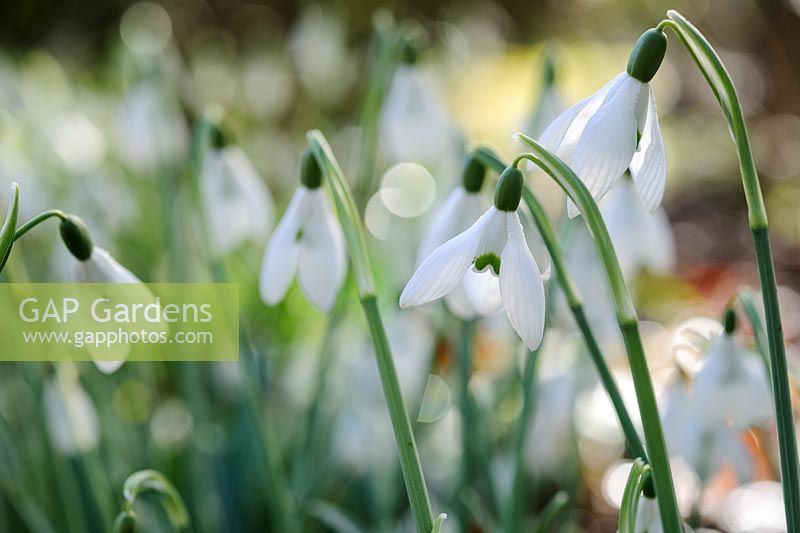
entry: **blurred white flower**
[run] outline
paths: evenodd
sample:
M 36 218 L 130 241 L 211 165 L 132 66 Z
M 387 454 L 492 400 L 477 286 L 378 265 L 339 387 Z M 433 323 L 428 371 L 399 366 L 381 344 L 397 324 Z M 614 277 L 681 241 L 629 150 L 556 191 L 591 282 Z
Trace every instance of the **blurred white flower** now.
M 64 374 L 62 378 L 55 377 L 44 383 L 43 396 L 43 402 L 48 433 L 53 446 L 64 455 L 72 455 L 96 449 L 99 439 L 99 423 L 97 414 L 91 399 L 79 382 L 77 376 Z
M 168 104 L 166 98 L 158 86 L 150 82 L 141 82 L 126 91 L 120 108 L 117 114 L 117 142 L 119 153 L 126 164 L 137 171 L 154 170 L 158 164 L 174 160 L 185 153 L 188 136 L 185 125 L 176 106 Z
M 337 103 L 349 90 L 355 78 L 355 66 L 348 55 L 345 30 L 339 17 L 325 11 L 318 5 L 313 5 L 304 11 L 298 25 L 294 28 L 290 37 L 289 50 L 304 89 L 313 95 L 319 101 L 329 104 Z
M 594 199 L 599 201 L 629 168 L 633 177 L 639 198 L 651 213 L 659 206 L 663 196 L 666 177 L 666 163 L 664 146 L 659 127 L 655 103 L 649 83 L 643 83 L 627 73 L 622 73 L 594 94 L 572 106 L 549 125 L 541 137 L 542 144 L 569 163 L 590 191 Z M 572 218 L 578 214 L 578 208 L 569 202 L 569 213 Z
M 544 327 L 545 306 L 543 281 L 538 267 L 525 239 L 523 228 L 517 210 L 522 184 L 522 174 L 515 168 L 506 170 L 501 177 L 498 189 L 502 188 L 507 175 L 509 187 L 519 187 L 515 205 L 493 205 L 469 228 L 432 251 L 422 263 L 407 284 L 400 297 L 400 306 L 404 308 L 425 304 L 449 294 L 463 283 L 469 298 L 477 310 L 494 310 L 487 302 L 494 299 L 498 285 L 502 304 L 512 326 L 529 349 L 535 349 L 540 344 Z
M 273 222 L 274 208 L 272 196 L 245 153 L 237 146 L 229 145 L 219 149 L 210 149 L 204 158 L 200 181 L 201 193 L 205 212 L 209 218 L 208 225 L 211 249 L 216 254 L 225 256 L 247 241 L 260 241 L 269 231 Z
M 263 258 L 259 284 L 262 299 L 268 305 L 275 305 L 283 299 L 294 277 L 296 269 L 301 288 L 308 299 L 320 311 L 327 312 L 333 307 L 337 295 L 345 279 L 347 264 L 344 236 L 337 220 L 333 213 L 331 204 L 323 189 L 318 184 L 314 189 L 301 185 L 294 194 L 268 245 Z
M 715 426 L 707 426 L 703 421 L 706 405 L 689 393 L 685 384 L 679 379 L 669 387 L 665 396 L 662 420 L 667 446 L 670 456 L 682 457 L 704 481 L 726 465 L 732 466 L 740 480 L 749 480 L 752 470 L 750 455 L 736 432 L 719 420 Z
M 408 161 L 438 165 L 452 150 L 452 135 L 450 121 L 445 111 L 445 104 L 430 73 L 417 65 L 399 65 L 395 71 L 383 107 L 380 123 L 380 137 L 383 149 L 388 159 L 395 162 Z
M 611 190 L 599 205 L 600 210 L 605 222 L 624 276 L 629 279 L 641 270 L 646 269 L 655 274 L 667 274 L 674 272 L 676 261 L 676 248 L 674 235 L 665 211 L 661 208 L 656 208 L 651 215 L 637 199 L 633 182 L 624 176 L 619 184 Z
M 762 423 L 770 419 L 772 415 L 770 384 L 762 361 L 753 353 L 745 348 L 739 339 L 732 334 L 724 333 L 713 340 L 706 353 L 705 363 L 696 375 L 694 381 L 694 395 L 698 405 L 702 406 L 701 413 L 703 423 L 707 428 L 722 424 L 730 424 L 736 428 L 745 428 Z

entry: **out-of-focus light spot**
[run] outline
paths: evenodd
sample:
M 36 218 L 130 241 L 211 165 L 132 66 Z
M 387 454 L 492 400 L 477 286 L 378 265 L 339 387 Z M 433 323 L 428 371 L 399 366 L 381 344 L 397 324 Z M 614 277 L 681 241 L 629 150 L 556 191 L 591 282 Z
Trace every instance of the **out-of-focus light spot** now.
M 786 178 L 795 176 L 800 173 L 800 151 L 796 150 L 800 142 L 800 117 L 786 114 L 780 114 L 766 118 L 753 130 L 753 144 L 759 168 L 764 174 L 774 178 Z
M 732 492 L 726 499 L 722 506 L 719 518 L 725 530 L 734 533 L 758 531 L 763 532 L 777 532 L 786 531 L 786 524 L 782 494 L 780 483 L 772 481 L 760 481 L 740 487 Z
M 677 363 L 683 368 L 691 373 L 696 372 L 701 365 L 700 358 L 711 339 L 722 333 L 722 326 L 718 321 L 703 317 L 698 317 L 687 320 L 677 327 L 672 342 L 673 355 Z
M 193 417 L 183 402 L 177 399 L 171 399 L 166 401 L 157 408 L 152 417 L 150 424 L 150 428 L 153 440 L 160 447 L 171 450 L 181 449 L 188 441 L 192 434 L 193 428 Z
M 413 218 L 422 215 L 430 208 L 434 201 L 436 192 L 436 185 L 433 177 L 430 172 L 421 165 L 414 163 L 400 163 L 387 170 L 382 179 L 380 194 L 386 208 L 394 214 L 404 218 Z
M 604 500 L 611 506 L 616 509 L 620 508 L 623 493 L 631 468 L 632 463 L 628 461 L 622 461 L 614 464 L 604 474 L 601 485 L 601 490 Z
M 80 172 L 88 171 L 98 167 L 104 158 L 106 151 L 106 143 L 100 130 L 86 117 L 80 114 L 73 113 L 65 116 L 55 122 L 51 135 L 51 141 L 54 150 L 70 170 Z
M 418 417 L 418 421 L 424 423 L 431 423 L 436 421 L 443 417 L 449 409 L 451 404 L 451 395 L 450 390 L 447 384 L 441 377 L 431 374 L 428 378 L 421 403 Z
M 114 392 L 112 400 L 112 404 L 116 413 L 124 420 L 133 424 L 137 424 L 145 421 L 149 415 L 152 401 L 149 389 L 142 381 L 131 379 L 125 381 L 118 386 Z
M 152 55 L 161 52 L 169 41 L 172 35 L 172 25 L 170 17 L 164 8 L 154 2 L 140 2 L 128 8 L 121 19 L 120 28 L 121 37 L 126 46 L 135 53 L 143 55 Z
M 388 238 L 392 215 L 387 209 L 381 198 L 381 193 L 376 193 L 369 200 L 365 209 L 365 224 L 370 233 L 378 239 L 385 240 Z

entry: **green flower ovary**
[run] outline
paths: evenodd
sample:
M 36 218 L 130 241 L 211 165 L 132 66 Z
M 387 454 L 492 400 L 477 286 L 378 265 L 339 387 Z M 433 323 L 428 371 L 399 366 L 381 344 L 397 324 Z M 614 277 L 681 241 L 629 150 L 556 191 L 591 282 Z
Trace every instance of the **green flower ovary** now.
M 495 254 L 490 252 L 482 255 L 476 258 L 474 262 L 474 266 L 476 271 L 480 272 L 484 271 L 487 267 L 491 267 L 494 274 L 499 276 L 500 266 L 501 261 L 499 257 Z

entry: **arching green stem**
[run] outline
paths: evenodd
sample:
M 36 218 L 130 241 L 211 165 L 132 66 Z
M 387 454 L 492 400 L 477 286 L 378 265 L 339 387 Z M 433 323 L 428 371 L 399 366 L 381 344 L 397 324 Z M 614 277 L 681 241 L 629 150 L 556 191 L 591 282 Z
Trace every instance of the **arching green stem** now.
M 571 168 L 536 141 L 522 134 L 518 134 L 518 139 L 530 148 L 532 153 L 524 156 L 541 168 L 556 182 L 581 210 L 583 220 L 587 225 L 597 246 L 609 283 L 620 329 L 624 340 L 639 407 L 649 459 L 653 470 L 653 479 L 665 532 L 676 533 L 682 531 L 682 524 L 677 504 L 668 457 L 654 391 L 640 333 L 636 312 L 604 221 L 595 202 L 587 188 Z
M 624 491 L 619 514 L 619 522 L 618 527 L 619 533 L 636 533 L 636 521 L 639 497 L 643 490 L 651 473 L 651 467 L 638 458 L 632 465 Z
M 43 212 L 29 220 L 25 223 L 17 228 L 14 239 L 15 241 L 19 239 L 31 230 L 43 222 L 50 219 L 56 217 L 63 221 L 67 218 L 67 214 L 59 209 L 51 209 Z
M 784 502 L 788 531 L 800 531 L 800 467 L 791 401 L 791 393 L 779 305 L 775 272 L 768 231 L 768 220 L 743 113 L 734 84 L 719 56 L 705 37 L 685 18 L 675 11 L 668 11 L 668 19 L 659 23 L 659 28 L 673 30 L 688 51 L 706 80 L 724 115 L 736 147 L 743 187 L 748 208 L 748 220 L 753 237 L 765 314 L 769 347 L 770 371 L 777 423 Z
M 334 200 L 339 221 L 342 227 L 357 283 L 359 296 L 368 325 L 394 433 L 404 479 L 416 528 L 418 533 L 429 533 L 434 529 L 433 515 L 416 443 L 385 329 L 378 309 L 373 278 L 362 225 L 352 194 L 336 159 L 321 132 L 314 130 L 307 133 L 308 144 L 319 165 Z
M 115 531 L 134 531 L 134 529 L 125 529 L 136 516 L 132 514 L 135 502 L 139 494 L 146 492 L 154 492 L 160 496 L 165 511 L 175 529 L 179 531 L 189 531 L 190 521 L 189 515 L 181 495 L 164 475 L 154 470 L 143 470 L 131 474 L 126 480 L 123 487 L 123 510 L 115 525 Z

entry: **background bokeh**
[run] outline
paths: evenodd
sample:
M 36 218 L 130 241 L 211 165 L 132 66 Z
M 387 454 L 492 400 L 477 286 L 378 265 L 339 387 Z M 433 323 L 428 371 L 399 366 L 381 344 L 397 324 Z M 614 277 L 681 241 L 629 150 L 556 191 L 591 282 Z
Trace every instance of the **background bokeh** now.
M 426 36 L 419 57 L 421 106 L 428 121 L 407 131 L 381 126 L 374 177 L 380 189 L 365 202 L 365 221 L 385 319 L 412 417 L 436 510 L 450 510 L 461 448 L 455 388 L 457 323 L 438 306 L 402 312 L 395 302 L 412 271 L 425 226 L 458 177 L 465 145 L 488 144 L 509 160 L 519 149 L 511 135 L 521 129 L 537 135 L 542 127 L 528 122 L 541 94 L 540 72 L 545 55 L 553 54 L 556 74 L 549 117 L 592 92 L 624 68 L 634 40 L 674 7 L 694 22 L 719 50 L 741 94 L 770 219 L 791 372 L 796 372 L 800 337 L 800 100 L 800 2 L 793 0 L 624 1 L 610 0 L 474 2 L 311 3 L 177 0 L 163 3 L 87 0 L 0 3 L 0 191 L 13 180 L 21 184 L 21 220 L 56 207 L 82 216 L 96 241 L 145 282 L 214 280 L 209 254 L 225 265 L 226 278 L 240 284 L 241 318 L 247 336 L 242 357 L 254 360 L 252 367 L 229 364 L 130 363 L 108 376 L 88 363 L 61 366 L 3 363 L 0 367 L 0 531 L 104 531 L 119 509 L 122 482 L 134 470 L 154 467 L 171 479 L 188 504 L 194 531 L 272 531 L 274 496 L 266 491 L 269 461 L 280 466 L 302 503 L 303 531 L 410 531 L 411 525 L 380 384 L 352 282 L 347 284 L 336 328 L 327 336 L 326 321 L 294 287 L 283 304 L 269 309 L 258 297 L 258 273 L 264 248 L 296 185 L 307 129 L 322 129 L 352 183 L 359 169 L 359 123 L 374 17 L 393 17 L 400 25 L 415 20 Z M 668 156 L 668 183 L 664 205 L 674 236 L 674 262 L 663 271 L 630 271 L 657 390 L 674 380 L 675 361 L 690 366 L 706 344 L 680 326 L 697 317 L 718 318 L 738 286 L 758 284 L 734 146 L 715 101 L 687 54 L 671 35 L 666 61 L 653 82 Z M 627 464 L 616 418 L 568 321 L 558 321 L 542 352 L 527 453 L 528 525 L 559 488 L 573 496 L 562 530 L 613 531 Z M 477 328 L 471 389 L 484 414 L 485 473 L 474 495 L 475 531 L 488 530 L 499 512 L 486 493 L 506 498 L 513 428 L 520 411 L 519 350 L 503 316 L 482 320 Z M 782 523 L 774 427 L 769 423 L 740 435 L 753 469 L 745 480 L 727 465 L 702 484 L 690 465 L 675 466 L 679 492 L 689 510 L 699 497 L 703 525 L 723 531 L 779 531 Z M 243 151 L 268 193 L 260 204 L 231 197 L 207 234 L 193 195 L 190 156 L 195 123 L 208 114 L 219 117 L 233 144 Z M 17 244 L 5 274 L 7 281 L 61 281 L 70 279 L 75 262 L 47 223 Z M 589 259 L 577 250 L 571 264 L 582 279 L 590 317 L 634 413 L 632 384 L 606 295 Z M 564 199 L 543 175 L 528 173 L 555 221 L 563 211 Z M 169 523 L 150 501 L 138 507 L 146 531 L 168 531 Z M 310 405 L 323 384 L 315 434 L 306 434 Z M 262 430 L 278 451 L 268 460 L 259 445 Z M 575 244 L 582 242 L 580 224 L 563 224 Z M 326 350 L 332 354 L 324 375 L 318 372 Z M 634 242 L 643 247 L 668 246 L 658 241 Z M 694 320 L 691 332 L 706 327 Z

